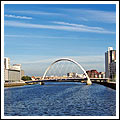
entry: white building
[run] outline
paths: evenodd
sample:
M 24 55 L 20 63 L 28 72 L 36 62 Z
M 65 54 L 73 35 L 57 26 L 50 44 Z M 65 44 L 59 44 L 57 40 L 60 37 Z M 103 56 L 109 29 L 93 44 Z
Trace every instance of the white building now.
M 4 69 L 4 81 L 9 81 L 8 74 L 8 69 Z
M 108 47 L 108 51 L 105 53 L 105 76 L 106 78 L 111 78 L 111 69 L 112 69 L 112 71 L 113 71 L 113 66 L 114 66 L 114 72 L 112 72 L 112 73 L 116 73 L 116 66 L 115 63 L 116 63 L 116 50 L 113 50 L 113 48 L 112 47 Z M 114 65 L 113 65 L 114 64 Z
M 87 77 L 83 74 L 77 74 L 77 78 L 78 77 L 82 79 L 86 78 Z
M 10 69 L 10 58 L 5 57 L 4 60 L 4 69 Z
M 13 67 L 12 65 L 10 69 L 17 70 L 21 70 L 21 64 L 13 64 Z
M 7 82 L 20 82 L 21 81 L 21 77 L 24 75 L 24 71 L 22 70 L 21 69 L 21 64 L 13 64 L 13 66 L 10 66 L 10 59 L 5 57 L 4 60 L 4 81 Z
M 8 82 L 20 82 L 21 78 L 21 74 L 20 70 L 15 70 L 9 69 L 8 72 Z

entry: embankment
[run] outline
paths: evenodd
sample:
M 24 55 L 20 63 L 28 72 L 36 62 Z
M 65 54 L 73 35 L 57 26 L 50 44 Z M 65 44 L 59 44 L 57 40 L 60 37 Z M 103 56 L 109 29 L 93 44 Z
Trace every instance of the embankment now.
M 110 82 L 93 82 L 95 83 L 106 86 L 107 87 L 109 87 L 115 90 L 116 90 L 116 83 Z
M 17 83 L 18 82 L 14 83 L 4 83 L 4 87 L 11 87 L 22 86 L 27 85 L 27 84 L 23 82 L 19 83 L 21 82 Z

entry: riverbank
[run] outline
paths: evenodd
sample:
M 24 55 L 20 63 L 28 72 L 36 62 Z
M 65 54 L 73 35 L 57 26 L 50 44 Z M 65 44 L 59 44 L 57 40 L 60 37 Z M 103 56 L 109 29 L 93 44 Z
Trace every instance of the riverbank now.
M 114 82 L 93 82 L 95 83 L 106 86 L 107 87 L 111 88 L 115 90 L 116 90 L 116 83 Z
M 4 87 L 12 87 L 21 86 L 28 85 L 39 84 L 37 82 L 31 83 L 19 82 L 12 82 L 8 83 L 4 83 Z
M 26 83 L 22 82 L 17 82 L 19 83 L 15 82 L 17 83 L 4 83 L 4 87 L 12 87 L 21 86 L 28 85 Z
M 29 84 L 22 82 L 17 82 L 15 83 L 4 83 L 4 87 L 12 87 L 21 86 L 28 85 L 32 85 L 33 83 L 30 84 Z M 111 88 L 115 90 L 116 90 L 116 83 L 110 82 L 93 82 L 95 83 L 106 86 L 107 87 Z M 34 83 L 35 84 L 36 84 L 38 83 Z

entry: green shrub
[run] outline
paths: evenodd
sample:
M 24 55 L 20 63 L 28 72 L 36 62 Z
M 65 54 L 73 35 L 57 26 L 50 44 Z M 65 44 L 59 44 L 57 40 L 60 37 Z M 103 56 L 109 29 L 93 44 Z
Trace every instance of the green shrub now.
M 21 79 L 25 81 L 28 80 L 32 80 L 30 76 L 23 76 Z

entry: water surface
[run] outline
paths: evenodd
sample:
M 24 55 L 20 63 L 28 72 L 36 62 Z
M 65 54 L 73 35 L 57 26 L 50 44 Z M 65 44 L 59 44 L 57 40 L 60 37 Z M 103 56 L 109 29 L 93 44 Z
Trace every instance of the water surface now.
M 48 82 L 50 83 L 45 83 L 45 85 L 38 85 L 40 84 L 21 86 L 22 87 L 5 88 L 4 91 L 4 112 L 5 116 L 115 116 L 116 114 L 116 91 L 110 88 L 106 87 L 102 85 L 95 84 L 89 85 L 84 84 L 86 83 L 72 82 L 66 82 L 68 83 L 62 82 L 57 83 L 53 82 Z

